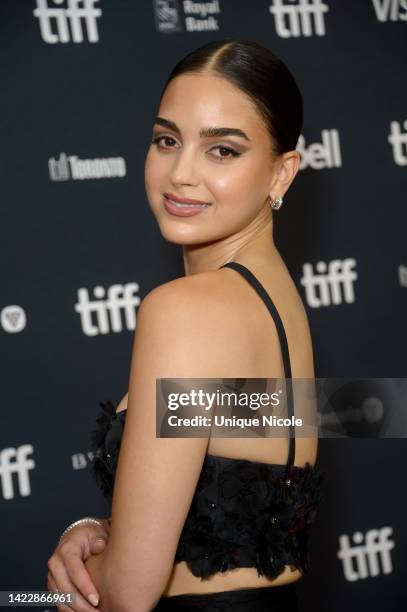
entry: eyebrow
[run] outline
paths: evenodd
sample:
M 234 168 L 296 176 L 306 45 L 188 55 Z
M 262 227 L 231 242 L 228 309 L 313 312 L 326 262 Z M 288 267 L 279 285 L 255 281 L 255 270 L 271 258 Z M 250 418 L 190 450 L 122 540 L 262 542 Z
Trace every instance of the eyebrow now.
M 230 135 L 235 136 L 241 137 L 250 142 L 250 140 L 246 133 L 240 129 L 236 128 L 222 127 L 208 127 L 200 130 L 199 134 L 201 138 L 214 137 L 221 137 Z M 178 126 L 172 121 L 165 119 L 157 116 L 154 123 L 172 130 L 181 136 L 181 132 Z

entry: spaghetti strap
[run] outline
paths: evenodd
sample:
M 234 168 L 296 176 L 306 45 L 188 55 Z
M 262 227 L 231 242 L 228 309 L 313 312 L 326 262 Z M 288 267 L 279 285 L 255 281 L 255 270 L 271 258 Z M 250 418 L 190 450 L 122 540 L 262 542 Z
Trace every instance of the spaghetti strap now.
M 228 267 L 234 269 L 243 275 L 248 282 L 257 292 L 265 304 L 273 318 L 277 331 L 281 347 L 284 367 L 284 374 L 286 381 L 288 416 L 291 419 L 294 415 L 294 409 L 292 379 L 291 366 L 287 339 L 284 327 L 280 316 L 277 309 L 270 296 L 255 275 L 244 265 L 237 262 L 232 261 L 225 264 L 219 268 Z M 287 464 L 287 470 L 294 464 L 295 456 L 295 429 L 291 423 L 288 429 L 290 429 L 289 450 Z

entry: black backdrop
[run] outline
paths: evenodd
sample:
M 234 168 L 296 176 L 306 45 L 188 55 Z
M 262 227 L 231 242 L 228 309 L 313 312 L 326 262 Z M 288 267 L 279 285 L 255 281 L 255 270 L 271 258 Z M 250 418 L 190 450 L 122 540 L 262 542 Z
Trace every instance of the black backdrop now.
M 275 218 L 275 239 L 303 297 L 313 333 L 316 373 L 318 377 L 391 377 L 390 388 L 406 375 L 406 305 L 407 275 L 406 236 L 407 98 L 405 79 L 407 8 L 404 1 L 222 0 L 210 2 L 103 0 L 63 1 L 2 0 L 0 7 L 1 27 L 1 277 L 0 336 L 2 351 L 2 411 L 0 439 L 0 514 L 1 536 L 0 589 L 46 589 L 46 563 L 64 526 L 85 515 L 106 516 L 107 508 L 87 470 L 89 439 L 100 399 L 118 402 L 126 390 L 137 302 L 152 288 L 183 273 L 180 248 L 163 241 L 149 209 L 144 189 L 144 162 L 158 96 L 169 71 L 182 55 L 210 40 L 234 36 L 254 39 L 269 47 L 289 65 L 304 95 L 305 123 L 298 145 L 303 166 Z M 407 567 L 404 489 L 405 430 L 398 439 L 321 439 L 318 464 L 329 472 L 330 481 L 311 542 L 311 572 L 298 586 L 304 609 L 325 612 L 354 611 L 367 601 L 373 610 L 404 610 L 407 602 L 403 580 Z M 362 411 L 360 394 L 348 395 L 346 407 Z M 368 393 L 363 400 L 379 401 Z

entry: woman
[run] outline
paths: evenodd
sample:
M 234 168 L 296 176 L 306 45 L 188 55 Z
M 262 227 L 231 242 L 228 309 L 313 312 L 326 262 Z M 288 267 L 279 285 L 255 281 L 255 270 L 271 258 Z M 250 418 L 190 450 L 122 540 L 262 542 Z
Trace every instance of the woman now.
M 129 391 L 116 408 L 106 403 L 94 440 L 95 472 L 107 497 L 113 494 L 111 521 L 85 519 L 67 529 L 48 564 L 48 589 L 79 592 L 72 609 L 87 612 L 100 600 L 100 609 L 108 612 L 160 610 L 231 610 L 235 611 L 298 610 L 295 584 L 307 570 L 307 530 L 314 519 L 323 475 L 316 468 L 317 438 L 180 438 L 155 438 L 155 384 L 157 378 L 314 378 L 311 337 L 303 303 L 273 240 L 273 209 L 278 210 L 299 168 L 300 157 L 295 148 L 302 128 L 302 96 L 287 67 L 271 51 L 252 41 L 230 38 L 209 43 L 186 56 L 175 67 L 164 87 L 145 164 L 146 195 L 165 240 L 182 245 L 185 276 L 155 288 L 143 299 L 139 309 L 130 370 Z M 95 542 L 101 537 L 107 545 Z

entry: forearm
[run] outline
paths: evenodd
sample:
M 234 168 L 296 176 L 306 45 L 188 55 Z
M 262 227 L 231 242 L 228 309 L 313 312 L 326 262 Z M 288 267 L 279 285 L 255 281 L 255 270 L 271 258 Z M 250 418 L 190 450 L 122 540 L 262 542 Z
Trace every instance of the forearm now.
M 105 550 L 104 552 L 89 557 L 84 563 L 85 567 L 96 587 L 98 591 L 100 598 L 98 609 L 101 612 L 114 612 L 113 602 L 111 600 L 111 595 L 110 590 L 108 587 L 108 582 L 106 572 L 106 559 Z
M 98 605 L 99 612 L 150 612 L 157 602 L 157 597 L 146 599 L 146 592 L 145 585 L 140 585 L 140 590 L 136 589 L 139 595 L 135 596 L 134 582 L 131 586 L 132 594 L 127 594 L 125 588 L 120 584 L 120 580 L 112 578 L 112 573 L 109 569 L 109 562 L 106 550 L 100 554 L 91 556 L 85 563 L 86 568 L 98 591 L 100 596 L 100 601 Z
M 98 610 L 101 612 L 150 612 L 153 608 L 158 598 L 154 598 L 154 605 L 152 605 L 152 600 L 145 601 L 146 585 L 140 585 L 140 590 L 136 588 L 137 597 L 134 596 L 134 589 L 135 585 L 133 579 L 131 582 L 131 594 L 127 594 L 125 586 L 120 578 L 124 576 L 121 571 L 119 575 L 114 570 L 117 566 L 117 562 L 112 562 L 111 555 L 109 556 L 109 546 L 111 522 L 111 517 L 102 518 L 98 517 L 107 535 L 107 546 L 104 551 L 95 555 L 91 555 L 84 563 L 86 569 L 98 592 L 99 596 Z

